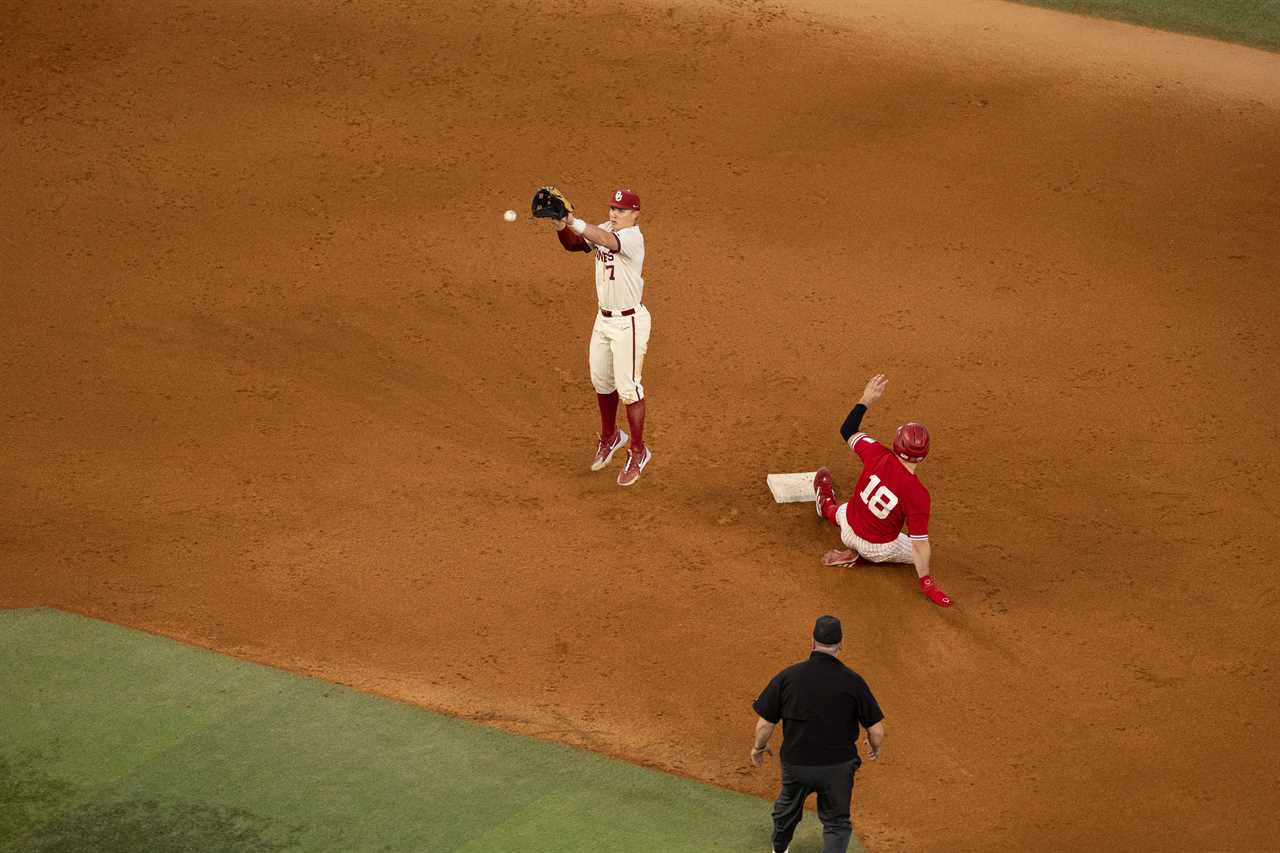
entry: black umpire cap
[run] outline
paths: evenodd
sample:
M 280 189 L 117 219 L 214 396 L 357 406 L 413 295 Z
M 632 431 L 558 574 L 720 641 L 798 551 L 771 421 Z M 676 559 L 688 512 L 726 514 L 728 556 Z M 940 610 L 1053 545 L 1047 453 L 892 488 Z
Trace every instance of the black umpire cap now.
M 836 617 L 829 615 L 823 615 L 816 620 L 813 631 L 813 640 L 819 644 L 826 646 L 832 646 L 840 644 L 842 640 L 842 628 L 840 620 Z

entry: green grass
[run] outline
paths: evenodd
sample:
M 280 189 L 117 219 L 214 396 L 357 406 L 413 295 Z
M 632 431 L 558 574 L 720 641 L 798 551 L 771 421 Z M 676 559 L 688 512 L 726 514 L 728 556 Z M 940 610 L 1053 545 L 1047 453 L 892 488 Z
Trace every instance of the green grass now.
M 46 610 L 0 610 L 0 851 L 98 851 L 456 851 L 460 853 L 592 851 L 764 853 L 770 836 L 769 803 L 602 757 L 441 717 L 417 708 L 225 657 L 108 624 Z M 793 853 L 817 853 L 821 829 L 809 814 L 792 848 Z
M 1280 0 L 1016 0 L 1027 4 L 1129 22 L 1145 26 L 1210 37 L 1280 52 Z

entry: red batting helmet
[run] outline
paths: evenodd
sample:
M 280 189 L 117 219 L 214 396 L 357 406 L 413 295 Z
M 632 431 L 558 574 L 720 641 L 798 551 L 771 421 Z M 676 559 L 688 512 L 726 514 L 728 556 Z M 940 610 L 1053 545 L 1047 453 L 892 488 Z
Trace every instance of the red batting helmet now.
M 930 439 L 927 428 L 922 424 L 914 422 L 909 422 L 898 427 L 893 442 L 893 452 L 909 462 L 920 462 L 928 455 Z

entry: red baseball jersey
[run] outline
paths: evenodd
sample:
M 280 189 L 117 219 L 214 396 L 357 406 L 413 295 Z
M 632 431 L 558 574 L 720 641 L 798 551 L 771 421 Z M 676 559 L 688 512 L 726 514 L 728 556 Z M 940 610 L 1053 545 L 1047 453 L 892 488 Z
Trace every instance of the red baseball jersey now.
M 911 540 L 927 540 L 931 504 L 929 493 L 914 473 L 908 470 L 892 451 L 860 431 L 852 439 L 852 448 L 863 461 L 863 467 L 854 491 L 847 504 L 846 519 L 856 536 L 872 543 L 886 543 L 895 540 L 903 529 L 904 520 Z

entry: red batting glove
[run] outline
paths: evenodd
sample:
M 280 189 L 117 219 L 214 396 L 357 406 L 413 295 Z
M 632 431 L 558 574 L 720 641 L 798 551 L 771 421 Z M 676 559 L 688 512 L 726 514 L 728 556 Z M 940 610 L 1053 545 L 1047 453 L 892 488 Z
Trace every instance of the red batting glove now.
M 929 598 L 934 603 L 942 607 L 949 607 L 953 605 L 953 600 L 944 593 L 936 584 L 931 575 L 927 575 L 919 579 L 920 587 L 925 596 Z

